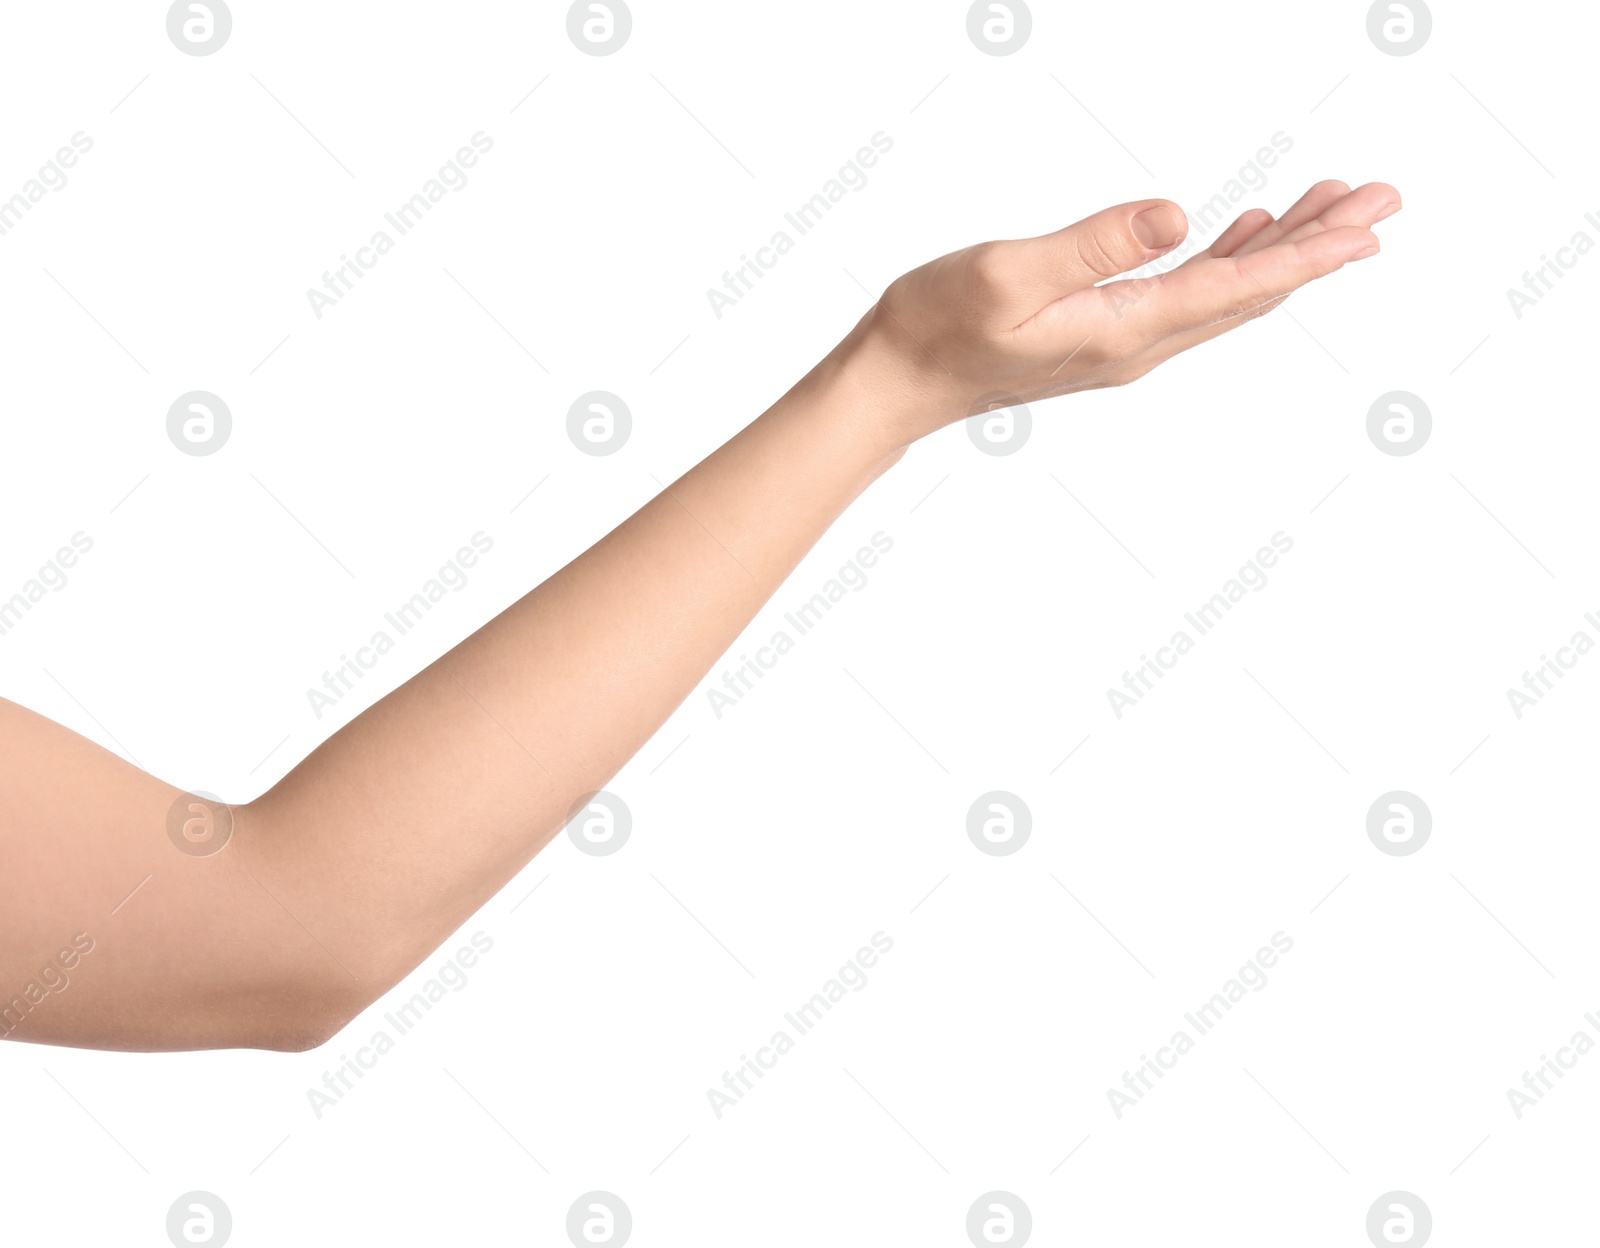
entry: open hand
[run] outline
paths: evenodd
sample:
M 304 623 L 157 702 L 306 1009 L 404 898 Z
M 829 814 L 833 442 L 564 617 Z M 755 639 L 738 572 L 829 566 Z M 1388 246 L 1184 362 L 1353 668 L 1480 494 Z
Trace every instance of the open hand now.
M 897 371 L 914 389 L 916 417 L 897 432 L 903 444 L 987 408 L 1133 381 L 1170 357 L 1268 312 L 1301 286 L 1379 251 L 1371 226 L 1401 208 L 1399 192 L 1382 182 L 1351 189 L 1340 181 L 1317 183 L 1278 220 L 1259 208 L 1242 213 L 1206 250 L 1153 277 L 1113 280 L 1171 253 L 1187 236 L 1188 218 L 1173 201 L 1154 199 L 1121 204 L 1042 238 L 983 243 L 939 258 L 894 281 L 859 329 L 897 359 Z

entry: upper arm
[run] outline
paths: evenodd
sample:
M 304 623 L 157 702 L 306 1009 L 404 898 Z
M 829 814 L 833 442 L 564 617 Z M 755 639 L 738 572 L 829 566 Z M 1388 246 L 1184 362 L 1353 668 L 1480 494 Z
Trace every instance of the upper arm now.
M 62 726 L 0 698 L 0 965 L 0 1038 L 117 1049 L 171 1049 L 236 1046 L 299 1048 L 329 1030 L 323 958 L 308 931 L 277 903 L 250 865 L 248 820 L 217 802 L 210 842 L 204 838 L 206 812 L 191 811 L 189 797 Z

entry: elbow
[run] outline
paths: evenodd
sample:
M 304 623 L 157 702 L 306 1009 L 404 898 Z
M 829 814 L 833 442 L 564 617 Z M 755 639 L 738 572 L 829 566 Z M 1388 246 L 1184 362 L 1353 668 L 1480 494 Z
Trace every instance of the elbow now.
M 301 1053 L 322 1047 L 339 1035 L 370 1002 L 345 992 L 307 993 L 302 989 L 277 995 L 263 1008 L 253 1011 L 244 1019 L 240 1046 L 284 1053 Z
M 333 1039 L 345 1026 L 345 1020 L 318 1026 L 302 1026 L 291 1028 L 270 1028 L 256 1035 L 248 1047 L 283 1053 L 304 1053 L 321 1047 Z

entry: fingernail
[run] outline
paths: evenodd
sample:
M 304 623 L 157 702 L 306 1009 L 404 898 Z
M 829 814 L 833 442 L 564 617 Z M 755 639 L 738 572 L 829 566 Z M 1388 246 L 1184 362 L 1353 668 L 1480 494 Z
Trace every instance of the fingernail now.
M 1391 202 L 1385 206 L 1374 218 L 1374 223 L 1382 220 L 1392 215 L 1400 209 L 1402 205 L 1397 202 Z
M 1373 243 L 1367 245 L 1355 253 L 1351 258 L 1353 260 L 1360 260 L 1371 256 L 1377 253 L 1380 249 L 1378 244 Z
M 1167 206 L 1157 206 L 1143 211 L 1132 218 L 1131 228 L 1137 240 L 1147 248 L 1163 248 L 1172 246 L 1178 241 L 1182 233 L 1182 223 L 1175 211 Z

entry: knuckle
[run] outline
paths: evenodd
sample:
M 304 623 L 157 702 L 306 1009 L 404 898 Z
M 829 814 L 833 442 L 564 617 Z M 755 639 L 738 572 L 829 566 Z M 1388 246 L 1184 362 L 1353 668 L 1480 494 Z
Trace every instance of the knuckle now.
M 1117 387 L 1129 384 L 1142 378 L 1156 366 L 1157 361 L 1134 357 L 1125 361 L 1109 375 L 1108 386 Z
M 997 245 L 990 243 L 972 247 L 968 253 L 967 266 L 968 276 L 979 293 L 987 295 L 1001 291 L 1008 285 L 1010 278 L 1010 266 L 1006 257 Z
M 1112 277 L 1124 271 L 1116 241 L 1100 230 L 1089 230 L 1078 235 L 1074 241 L 1081 263 L 1092 272 L 1103 277 Z

